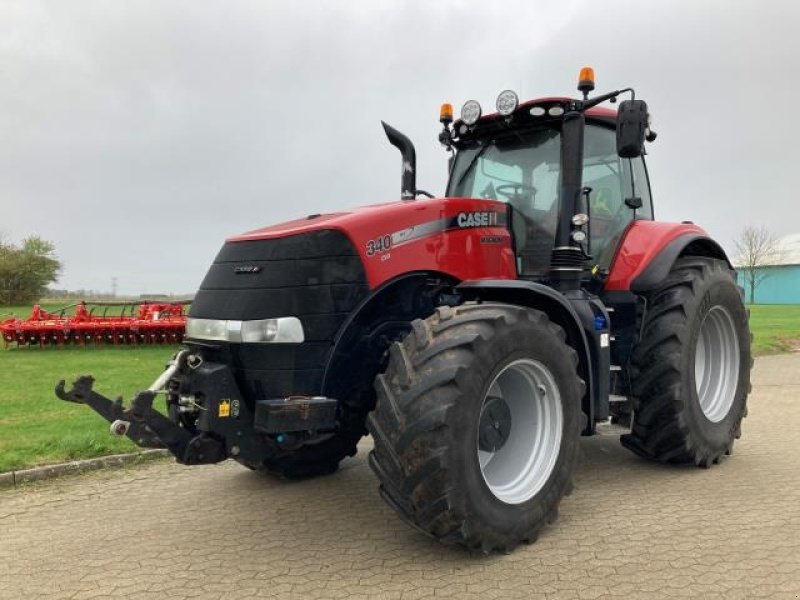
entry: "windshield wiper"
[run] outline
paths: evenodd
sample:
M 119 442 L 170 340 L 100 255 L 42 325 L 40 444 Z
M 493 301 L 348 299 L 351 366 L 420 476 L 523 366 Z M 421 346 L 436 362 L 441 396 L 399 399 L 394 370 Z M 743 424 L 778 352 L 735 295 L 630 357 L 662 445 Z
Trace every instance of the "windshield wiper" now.
M 466 176 L 471 170 L 477 161 L 493 144 L 487 144 L 478 151 L 468 164 L 466 168 L 455 184 L 455 188 L 456 187 L 460 186 Z

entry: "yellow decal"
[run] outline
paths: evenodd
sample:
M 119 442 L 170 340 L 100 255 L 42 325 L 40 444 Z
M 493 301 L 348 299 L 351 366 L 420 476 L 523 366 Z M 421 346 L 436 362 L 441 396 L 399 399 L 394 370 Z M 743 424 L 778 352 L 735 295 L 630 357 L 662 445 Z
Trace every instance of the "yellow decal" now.
M 218 406 L 218 416 L 221 418 L 226 418 L 230 416 L 231 406 L 230 400 L 221 400 Z

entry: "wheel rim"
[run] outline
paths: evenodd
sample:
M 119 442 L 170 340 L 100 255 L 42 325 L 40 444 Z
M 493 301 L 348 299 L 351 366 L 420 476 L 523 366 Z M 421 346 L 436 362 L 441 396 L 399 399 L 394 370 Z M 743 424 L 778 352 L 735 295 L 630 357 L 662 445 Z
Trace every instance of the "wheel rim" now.
M 705 416 L 712 422 L 719 422 L 726 417 L 734 401 L 739 375 L 739 343 L 733 320 L 729 312 L 721 306 L 713 306 L 706 315 L 701 326 L 695 351 L 695 383 L 700 406 Z
M 508 504 L 519 504 L 535 496 L 547 482 L 555 467 L 560 451 L 563 427 L 563 415 L 559 389 L 551 372 L 540 361 L 521 359 L 506 365 L 494 379 L 482 401 L 478 430 L 478 459 L 482 476 L 489 489 L 496 498 Z

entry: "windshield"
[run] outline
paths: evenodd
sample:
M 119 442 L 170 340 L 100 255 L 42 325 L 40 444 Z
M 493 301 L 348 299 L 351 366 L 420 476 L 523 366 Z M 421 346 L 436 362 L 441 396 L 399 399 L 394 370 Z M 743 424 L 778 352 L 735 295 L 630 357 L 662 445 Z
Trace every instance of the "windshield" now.
M 561 168 L 561 132 L 550 129 L 540 129 L 502 138 L 491 142 L 460 148 L 453 169 L 447 195 L 451 197 L 467 197 L 493 199 L 507 202 L 512 208 L 511 223 L 521 275 L 544 276 L 549 269 L 557 225 Z
M 511 203 L 514 208 L 530 218 L 539 213 L 555 208 L 560 183 L 560 135 L 558 131 L 544 129 L 513 136 L 487 143 L 461 148 L 455 162 L 447 195 L 451 197 L 468 197 L 494 199 Z

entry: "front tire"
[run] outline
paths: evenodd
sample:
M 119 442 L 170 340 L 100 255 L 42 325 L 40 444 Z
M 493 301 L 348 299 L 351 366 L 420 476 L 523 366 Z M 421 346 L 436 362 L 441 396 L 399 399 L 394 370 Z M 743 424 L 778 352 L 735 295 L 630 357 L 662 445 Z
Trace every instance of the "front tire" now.
M 664 283 L 647 297 L 647 308 L 641 330 L 641 338 L 633 350 L 631 362 L 631 386 L 634 399 L 634 416 L 631 433 L 621 437 L 623 445 L 640 456 L 661 462 L 690 463 L 705 467 L 718 462 L 724 454 L 731 454 L 734 440 L 741 436 L 741 422 L 745 415 L 752 363 L 747 312 L 732 272 L 724 261 L 699 257 L 679 258 Z
M 376 377 L 377 406 L 366 422 L 376 444 L 369 463 L 381 482 L 381 496 L 411 525 L 434 538 L 487 552 L 494 550 L 509 551 L 521 541 L 534 541 L 543 525 L 556 519 L 559 500 L 571 490 L 580 430 L 580 403 L 584 387 L 576 372 L 577 354 L 564 342 L 564 332 L 540 311 L 500 304 L 469 304 L 454 308 L 441 306 L 429 319 L 414 321 L 412 334 L 390 348 L 390 361 L 385 373 Z

